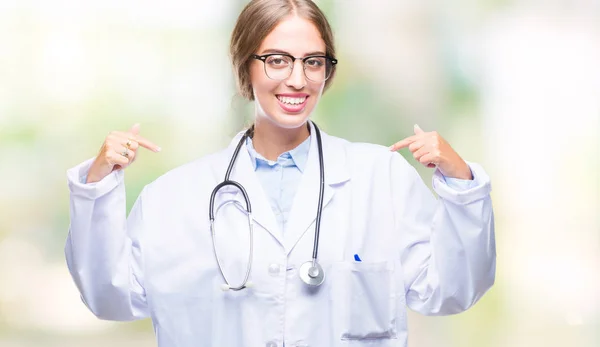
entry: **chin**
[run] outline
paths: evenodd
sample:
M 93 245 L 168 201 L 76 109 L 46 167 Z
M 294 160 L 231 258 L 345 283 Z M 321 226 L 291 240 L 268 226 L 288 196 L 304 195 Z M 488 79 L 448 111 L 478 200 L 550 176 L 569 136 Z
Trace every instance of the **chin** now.
M 309 118 L 310 114 L 303 114 L 295 115 L 291 116 L 286 114 L 276 114 L 274 117 L 268 116 L 267 117 L 271 122 L 282 128 L 287 129 L 293 129 L 298 128 L 306 124 L 306 123 Z
M 257 116 L 258 116 L 282 129 L 294 129 L 305 125 L 311 115 L 314 105 L 313 103 L 307 103 L 304 108 L 299 112 L 286 112 L 275 99 L 275 103 L 271 103 L 267 109 L 263 109 L 257 102 Z

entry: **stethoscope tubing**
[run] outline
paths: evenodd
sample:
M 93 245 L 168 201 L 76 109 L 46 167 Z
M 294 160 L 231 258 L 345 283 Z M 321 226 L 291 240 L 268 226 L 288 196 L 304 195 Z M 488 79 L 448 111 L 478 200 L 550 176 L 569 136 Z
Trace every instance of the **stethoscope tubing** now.
M 247 137 L 251 135 L 253 131 L 253 127 L 246 131 L 238 143 L 231 158 L 225 176 L 224 181 L 218 184 L 213 190 L 210 197 L 209 213 L 210 227 L 214 253 L 220 273 L 225 281 L 224 290 L 230 289 L 236 291 L 246 288 L 249 284 L 248 280 L 251 272 L 253 253 L 253 223 L 251 205 L 248 195 L 244 187 L 240 183 L 230 180 L 230 176 L 240 150 Z M 238 286 L 232 287 L 224 272 L 221 261 L 218 255 L 216 243 L 216 232 L 214 224 L 214 203 L 216 195 L 220 189 L 226 186 L 234 186 L 240 191 L 245 201 L 248 220 L 250 240 L 250 248 L 248 264 L 243 282 Z M 315 224 L 315 232 L 313 246 L 311 270 L 319 272 L 321 280 L 311 284 L 311 276 L 309 271 L 306 276 L 300 276 L 308 285 L 318 285 L 322 283 L 323 275 L 321 268 L 317 262 L 320 230 L 321 217 L 323 206 L 325 178 L 324 177 L 324 164 L 321 134 L 317 126 L 313 121 L 317 143 L 320 171 L 320 182 L 318 202 Z

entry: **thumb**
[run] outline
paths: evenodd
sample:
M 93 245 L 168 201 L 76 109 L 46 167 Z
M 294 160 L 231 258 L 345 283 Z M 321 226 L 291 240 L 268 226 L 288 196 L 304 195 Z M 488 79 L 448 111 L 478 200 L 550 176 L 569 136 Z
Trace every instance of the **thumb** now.
M 140 130 L 140 123 L 137 123 L 135 124 L 131 127 L 130 132 L 135 135 L 138 135 Z
M 420 125 L 416 124 L 414 126 L 414 132 L 415 134 L 419 134 L 425 132 L 418 126 Z

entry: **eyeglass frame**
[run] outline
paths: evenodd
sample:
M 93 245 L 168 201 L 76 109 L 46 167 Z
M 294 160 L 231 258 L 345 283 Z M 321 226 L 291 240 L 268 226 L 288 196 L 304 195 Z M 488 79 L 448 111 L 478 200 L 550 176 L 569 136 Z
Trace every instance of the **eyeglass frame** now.
M 327 59 L 331 62 L 332 68 L 332 73 L 335 66 L 338 62 L 338 60 L 330 56 L 324 55 L 312 55 L 304 57 L 295 57 L 287 53 L 270 53 L 261 55 L 253 54 L 252 53 L 251 58 L 262 61 L 263 63 L 265 74 L 269 79 L 277 81 L 281 81 L 286 79 L 290 77 L 295 65 L 295 60 L 302 60 L 303 72 L 306 78 L 312 82 L 316 82 L 309 78 L 306 74 L 306 70 L 305 61 L 312 58 L 323 58 Z M 289 57 L 292 61 L 292 63 L 288 77 L 281 79 L 274 79 L 270 77 L 266 71 L 266 59 L 271 56 L 276 56 L 276 55 Z M 326 82 L 331 76 L 331 72 L 328 77 L 319 83 Z

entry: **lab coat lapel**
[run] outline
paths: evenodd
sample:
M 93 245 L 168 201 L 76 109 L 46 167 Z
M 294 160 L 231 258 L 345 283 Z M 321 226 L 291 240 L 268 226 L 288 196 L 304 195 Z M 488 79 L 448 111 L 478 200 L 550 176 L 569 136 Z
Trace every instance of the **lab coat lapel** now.
M 289 219 L 287 221 L 284 233 L 284 241 L 286 252 L 289 253 L 303 236 L 308 233 L 310 237 L 314 237 L 316 216 L 317 215 L 320 184 L 320 171 L 318 153 L 318 145 L 315 133 L 314 127 L 311 122 L 311 137 L 309 153 L 306 166 L 300 183 L 296 192 Z M 345 165 L 345 153 L 339 144 L 335 144 L 329 140 L 329 136 L 321 130 L 323 146 L 325 181 L 324 189 L 323 208 L 322 216 L 327 213 L 327 206 L 333 197 L 336 190 L 335 185 L 349 180 L 349 175 Z M 321 233 L 328 232 L 325 230 L 321 230 Z
M 238 156 L 231 174 L 230 180 L 239 182 L 245 189 L 251 204 L 252 214 L 254 222 L 262 227 L 268 232 L 283 246 L 282 237 L 270 204 L 254 170 L 252 165 L 250 156 L 244 144 L 239 152 Z M 216 171 L 218 183 L 223 180 L 230 160 L 239 141 L 244 132 L 240 132 L 232 141 L 230 145 L 223 155 L 223 159 Z M 238 189 L 232 186 L 225 186 L 219 192 L 218 197 L 219 203 L 229 200 L 235 200 L 245 207 L 246 205 L 243 195 Z

